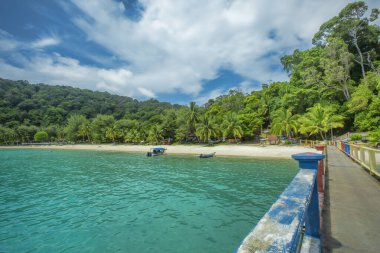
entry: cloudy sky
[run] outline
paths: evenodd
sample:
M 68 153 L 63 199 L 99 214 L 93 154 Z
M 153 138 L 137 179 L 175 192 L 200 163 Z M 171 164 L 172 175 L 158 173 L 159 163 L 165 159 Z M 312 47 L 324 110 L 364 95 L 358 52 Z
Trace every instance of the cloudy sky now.
M 282 69 L 279 59 L 282 55 L 291 53 L 295 49 L 305 49 L 311 46 L 311 38 L 321 24 L 335 15 L 350 1 L 342 0 L 195 0 L 35 0 L 0 0 L 0 77 L 15 80 L 28 80 L 32 83 L 44 83 L 58 85 L 67 85 L 129 96 L 139 99 L 156 98 L 160 100 L 183 104 L 193 100 L 202 103 L 225 92 L 232 88 L 239 88 L 245 91 L 260 89 L 262 83 L 289 79 Z M 371 8 L 376 7 L 376 0 L 366 1 Z

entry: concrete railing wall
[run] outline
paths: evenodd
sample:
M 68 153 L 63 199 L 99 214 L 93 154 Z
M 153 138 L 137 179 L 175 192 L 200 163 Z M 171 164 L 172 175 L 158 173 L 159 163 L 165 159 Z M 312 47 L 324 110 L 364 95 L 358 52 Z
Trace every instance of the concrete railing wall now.
M 336 141 L 335 145 L 339 150 L 343 152 L 349 157 L 358 163 L 370 172 L 370 174 L 374 175 L 380 179 L 380 171 L 378 168 L 378 164 L 380 164 L 380 150 L 368 147 L 366 147 L 364 143 L 357 144 L 348 142 Z
M 317 176 L 318 172 L 318 162 L 326 156 L 315 153 L 303 153 L 291 156 L 299 162 L 300 171 L 298 173 L 279 198 L 244 240 L 236 252 L 239 253 L 265 252 L 320 252 L 320 213 L 319 208 Z

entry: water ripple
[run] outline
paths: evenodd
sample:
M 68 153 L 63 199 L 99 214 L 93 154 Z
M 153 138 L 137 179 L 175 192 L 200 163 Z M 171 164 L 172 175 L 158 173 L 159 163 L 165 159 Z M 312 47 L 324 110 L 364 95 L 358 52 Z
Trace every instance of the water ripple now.
M 229 158 L 201 159 L 184 156 L 168 156 L 149 158 L 139 154 L 130 154 L 110 152 L 24 150 L 0 150 L 0 183 L 0 252 L 166 252 L 170 253 L 179 252 L 232 252 L 248 232 L 262 216 L 294 176 L 297 170 L 295 162 L 282 160 L 275 161 Z

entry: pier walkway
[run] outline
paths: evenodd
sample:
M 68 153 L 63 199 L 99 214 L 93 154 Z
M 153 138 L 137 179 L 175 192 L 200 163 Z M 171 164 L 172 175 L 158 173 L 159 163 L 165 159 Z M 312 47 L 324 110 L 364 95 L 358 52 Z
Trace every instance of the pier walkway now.
M 322 214 L 323 216 L 323 252 L 343 252 L 347 253 L 354 252 L 371 252 L 376 253 L 380 252 L 380 182 L 335 147 L 331 146 L 327 147 L 328 157 L 328 169 L 326 172 L 325 202 Z

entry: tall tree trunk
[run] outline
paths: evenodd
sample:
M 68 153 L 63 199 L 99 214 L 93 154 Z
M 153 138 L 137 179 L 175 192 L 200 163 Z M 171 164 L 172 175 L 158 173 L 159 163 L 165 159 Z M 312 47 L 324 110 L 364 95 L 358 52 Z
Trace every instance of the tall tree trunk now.
M 370 65 L 370 67 L 374 73 L 377 73 L 375 74 L 380 75 L 380 70 L 376 68 L 371 60 L 371 57 L 369 51 L 367 54 L 367 61 Z
M 358 45 L 357 36 L 357 34 L 358 28 L 353 28 L 355 29 L 350 30 L 350 34 L 353 38 L 353 42 L 356 49 L 359 55 L 360 60 L 359 65 L 360 63 L 363 79 L 365 76 L 364 61 L 362 53 Z
M 341 84 L 343 93 L 346 100 L 347 101 L 351 100 L 350 99 L 350 96 L 348 88 L 348 84 L 347 86 L 346 82 L 344 82 Z

